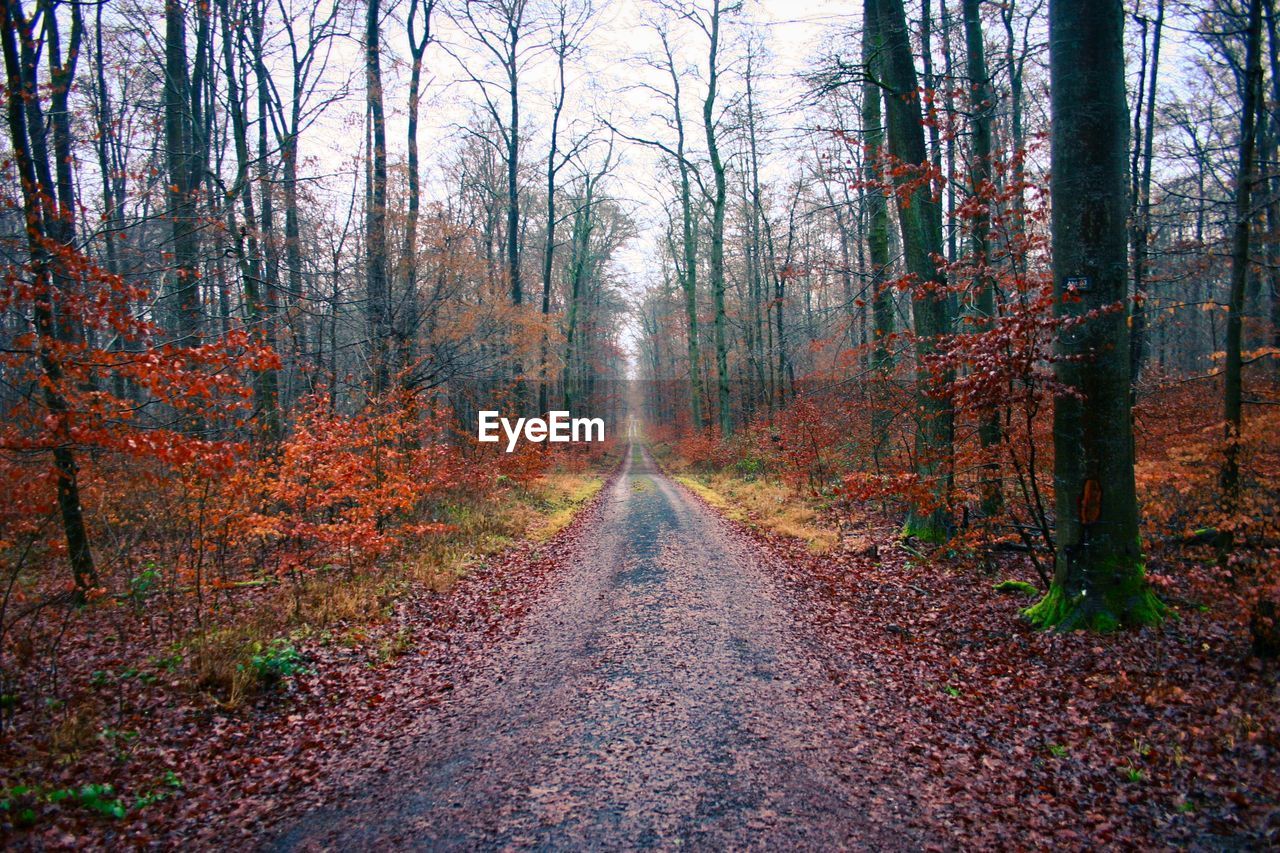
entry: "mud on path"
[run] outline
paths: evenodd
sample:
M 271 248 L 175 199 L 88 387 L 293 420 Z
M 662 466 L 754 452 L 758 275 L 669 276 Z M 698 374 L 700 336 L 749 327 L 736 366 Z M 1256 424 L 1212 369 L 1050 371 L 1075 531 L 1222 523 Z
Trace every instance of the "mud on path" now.
M 832 663 L 810 629 L 791 612 L 763 549 L 659 472 L 637 445 L 590 525 L 562 555 L 559 583 L 533 608 L 515 640 L 496 648 L 490 673 L 462 686 L 439 711 L 439 718 L 385 773 L 340 807 L 311 813 L 269 845 L 276 849 L 754 847 L 910 846 L 903 797 L 883 796 L 886 781 L 860 764 L 857 713 L 843 714 Z

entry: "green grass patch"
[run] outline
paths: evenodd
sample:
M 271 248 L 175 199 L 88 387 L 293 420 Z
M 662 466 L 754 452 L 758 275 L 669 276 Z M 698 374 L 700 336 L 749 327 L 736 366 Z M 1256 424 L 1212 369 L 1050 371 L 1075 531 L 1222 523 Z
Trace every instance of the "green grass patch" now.
M 1030 597 L 1038 595 L 1039 591 L 1038 587 L 1031 583 L 1023 581 L 1010 579 L 999 582 L 993 586 L 993 590 L 998 593 L 1005 594 L 1012 594 Z

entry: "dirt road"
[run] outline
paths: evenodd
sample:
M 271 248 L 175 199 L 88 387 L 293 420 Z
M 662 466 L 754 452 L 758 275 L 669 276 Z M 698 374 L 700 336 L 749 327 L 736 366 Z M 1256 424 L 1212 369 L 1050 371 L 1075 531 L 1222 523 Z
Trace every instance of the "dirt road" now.
M 561 555 L 560 582 L 536 605 L 515 642 L 496 649 L 492 675 L 466 684 L 438 710 L 440 717 L 380 780 L 338 809 L 314 813 L 275 841 L 276 849 L 459 848 L 582 848 L 903 847 L 913 841 L 894 829 L 903 825 L 900 799 L 882 797 L 857 758 L 852 722 L 843 714 L 824 651 L 803 622 L 792 615 L 760 548 L 658 471 L 637 445 L 572 550 Z

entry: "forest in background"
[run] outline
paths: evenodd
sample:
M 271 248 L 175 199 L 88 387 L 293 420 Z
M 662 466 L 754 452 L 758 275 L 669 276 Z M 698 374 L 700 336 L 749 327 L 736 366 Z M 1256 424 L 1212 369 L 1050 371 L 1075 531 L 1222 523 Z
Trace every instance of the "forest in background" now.
M 768 51 L 746 35 L 740 52 L 717 58 L 715 16 L 697 18 L 704 78 L 722 66 L 735 88 L 717 122 L 681 122 L 680 60 L 660 53 L 668 137 L 636 140 L 661 150 L 672 174 L 663 281 L 642 296 L 637 369 L 647 380 L 643 412 L 681 465 L 740 494 L 755 479 L 784 483 L 857 541 L 859 518 L 888 512 L 907 542 L 950 545 L 987 567 L 1000 552 L 1023 554 L 1032 581 L 1049 596 L 1027 614 L 1040 625 L 1109 627 L 1159 623 L 1164 608 L 1143 590 L 1143 566 L 1169 560 L 1237 602 L 1259 651 L 1275 649 L 1277 373 L 1280 363 L 1276 168 L 1277 25 L 1270 5 L 1150 3 L 1127 8 L 1106 33 L 1125 42 L 1125 92 L 1112 91 L 1106 120 L 1084 121 L 1051 140 L 1050 95 L 1076 85 L 1079 99 L 1098 100 L 1098 78 L 1051 77 L 1044 4 L 928 4 L 917 9 L 890 2 L 865 4 L 862 26 L 834 38 L 801 76 L 805 133 L 783 124 L 769 105 Z M 1095 242 L 1100 226 L 1054 224 L 1050 154 L 1067 164 L 1075 147 L 1081 159 L 1110 157 L 1108 217 L 1110 241 Z M 1124 576 L 1074 552 L 1098 521 L 1126 529 L 1130 584 L 1089 581 L 1086 574 Z M 1059 589 L 1069 597 L 1102 592 L 1116 601 L 1064 608 Z M 1072 183 L 1072 193 L 1097 198 L 1097 183 Z M 1072 49 L 1087 57 L 1097 47 L 1070 34 Z M 714 89 L 692 107 L 714 116 Z
M 369 629 L 421 595 L 445 599 L 461 577 L 516 542 L 553 540 L 618 463 L 614 442 L 562 450 L 528 444 L 512 455 L 474 441 L 477 409 L 532 415 L 559 408 L 607 416 L 614 440 L 635 419 L 669 470 L 743 521 L 804 538 L 819 555 L 902 553 L 1031 597 L 1025 612 L 1039 627 L 1142 628 L 1203 608 L 1241 655 L 1276 656 L 1280 573 L 1280 24 L 1267 0 L 1141 0 L 1106 21 L 1128 60 L 1107 92 L 1106 126 L 1076 128 L 1081 155 L 1124 153 L 1108 204 L 1110 266 L 1085 250 L 1070 273 L 1055 218 L 1094 190 L 1051 194 L 1072 146 L 1053 143 L 1051 97 L 1072 87 L 1100 103 L 1087 61 L 1053 72 L 1046 2 L 867 0 L 794 21 L 767 4 L 542 0 L 120 1 L 2 0 L 5 76 L 0 301 L 0 703 L 5 821 L 19 829 L 69 798 L 99 819 L 125 818 L 182 792 L 177 776 L 102 784 L 144 751 L 158 767 L 166 747 L 135 720 L 181 712 L 188 726 L 267 707 L 298 677 L 323 665 L 314 645 L 366 647 L 375 664 L 404 655 L 415 637 Z

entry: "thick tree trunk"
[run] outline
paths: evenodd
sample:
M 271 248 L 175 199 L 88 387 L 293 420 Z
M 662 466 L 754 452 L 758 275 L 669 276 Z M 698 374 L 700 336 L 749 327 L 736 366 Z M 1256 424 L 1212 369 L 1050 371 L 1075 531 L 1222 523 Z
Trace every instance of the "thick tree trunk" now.
M 1050 0 L 1050 40 L 1052 140 L 1052 242 L 1056 316 L 1073 323 L 1063 328 L 1058 341 L 1057 379 L 1068 393 L 1059 393 L 1054 402 L 1056 533 L 1056 571 L 1048 594 L 1026 614 L 1039 627 L 1106 629 L 1159 622 L 1163 609 L 1145 582 L 1135 489 L 1127 321 L 1127 112 L 1124 73 L 1123 10 L 1120 0 Z

